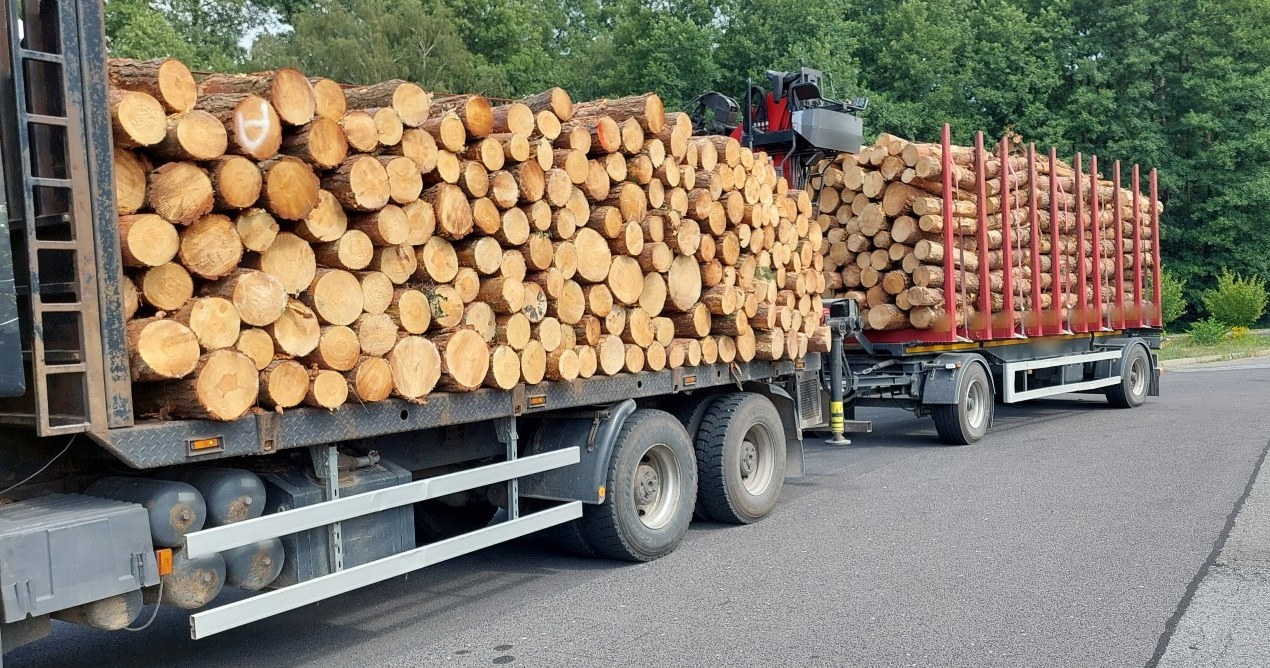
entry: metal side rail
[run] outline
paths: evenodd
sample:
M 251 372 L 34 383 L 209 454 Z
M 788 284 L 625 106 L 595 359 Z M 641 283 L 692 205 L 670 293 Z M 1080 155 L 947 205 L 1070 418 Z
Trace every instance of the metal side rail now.
M 185 538 L 185 550 L 193 559 L 251 543 L 294 533 L 425 500 L 576 464 L 580 461 L 580 449 L 574 446 L 408 483 L 399 486 L 353 495 L 188 534 Z M 198 639 L 409 572 L 458 556 L 581 517 L 581 501 L 575 501 L 543 511 L 515 518 L 479 530 L 367 563 L 192 615 L 190 619 L 192 638 Z
M 1052 358 L 1011 362 L 1007 362 L 1002 365 L 1003 402 L 1014 403 L 1043 397 L 1113 386 L 1121 382 L 1121 376 L 1117 375 L 1093 380 L 1062 384 L 1034 389 L 1017 390 L 1015 386 L 1014 378 L 1015 372 L 1119 359 L 1123 354 L 1120 349 L 1061 356 Z

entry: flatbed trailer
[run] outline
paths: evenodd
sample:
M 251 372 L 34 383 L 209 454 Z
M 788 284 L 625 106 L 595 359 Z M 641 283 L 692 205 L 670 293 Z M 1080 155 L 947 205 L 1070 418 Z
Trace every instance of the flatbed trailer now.
M 122 300 L 123 273 L 118 241 L 102 3 L 98 0 L 49 0 L 5 5 L 0 35 L 0 119 L 9 243 L 0 243 L 0 500 L 0 643 L 5 651 L 48 635 L 54 618 L 104 629 L 123 629 L 137 620 L 144 602 L 189 608 L 192 638 L 210 635 L 553 526 L 560 540 L 577 550 L 625 560 L 651 560 L 674 550 L 695 513 L 734 524 L 758 521 L 774 507 L 787 474 L 802 475 L 802 429 L 823 422 L 818 354 L 798 361 L 717 364 L 457 394 L 438 392 L 417 403 L 394 399 L 332 411 L 304 408 L 279 413 L 259 411 L 230 422 L 141 419 L 134 414 Z M 237 578 L 238 586 L 261 593 L 218 607 L 204 607 Z M 218 510 L 241 515 L 219 524 L 200 521 Z

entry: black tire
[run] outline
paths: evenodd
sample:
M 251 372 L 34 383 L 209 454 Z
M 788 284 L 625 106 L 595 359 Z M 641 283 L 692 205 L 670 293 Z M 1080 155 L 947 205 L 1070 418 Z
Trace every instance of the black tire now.
M 500 508 L 484 499 L 472 501 L 462 506 L 448 505 L 436 500 L 425 501 L 414 504 L 416 539 L 420 544 L 442 540 L 480 529 L 488 525 Z
M 765 516 L 775 507 L 783 488 L 786 460 L 784 432 L 780 416 L 775 407 L 766 397 L 753 393 L 731 393 L 723 396 L 710 405 L 701 423 L 695 444 L 698 467 L 699 488 L 697 505 L 711 518 L 718 521 L 739 524 L 753 523 Z
M 720 398 L 721 394 L 709 394 L 709 395 L 690 397 L 677 397 L 671 402 L 673 406 L 667 406 L 667 410 L 681 422 L 687 431 L 691 442 L 695 443 L 700 426 L 710 406 Z M 694 514 L 694 520 L 708 520 L 712 519 L 706 512 L 700 502 L 695 505 Z M 698 478 L 699 490 L 702 479 L 700 473 L 700 454 L 698 453 Z
M 1134 345 L 1124 359 L 1121 368 L 1121 383 L 1108 389 L 1106 395 L 1110 404 L 1115 407 L 1122 408 L 1135 408 L 1142 405 L 1146 401 L 1149 389 L 1151 373 L 1150 355 L 1140 346 Z
M 994 405 L 992 388 L 988 374 L 982 365 L 976 363 L 970 365 L 961 376 L 958 389 L 958 400 L 957 404 L 935 405 L 931 409 L 940 440 L 945 444 L 958 445 L 968 445 L 981 439 L 986 433 L 991 422 Z
M 628 561 L 650 561 L 672 552 L 682 539 L 691 521 L 697 490 L 697 474 L 693 450 L 685 428 L 675 417 L 665 411 L 641 409 L 632 413 L 619 432 L 609 465 L 605 500 L 601 505 L 584 505 L 583 516 L 576 522 L 581 536 L 587 546 L 599 556 Z M 637 503 L 637 493 L 645 503 Z

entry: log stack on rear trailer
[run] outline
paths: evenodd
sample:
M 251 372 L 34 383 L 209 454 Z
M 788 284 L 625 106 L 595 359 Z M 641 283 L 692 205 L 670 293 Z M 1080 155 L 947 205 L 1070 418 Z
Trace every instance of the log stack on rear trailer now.
M 287 69 L 247 75 L 212 74 L 196 79 L 178 60 L 110 62 L 116 186 L 137 410 L 143 415 L 231 420 L 258 406 L 281 411 L 300 404 L 331 409 L 394 397 L 421 402 L 433 391 L 459 392 L 719 362 L 791 359 L 828 347 L 828 331 L 819 324 L 824 281 L 821 228 L 813 223 L 809 193 L 789 189 L 768 158 L 724 137 L 694 137 L 686 115 L 666 113 L 656 94 L 575 104 L 561 88 L 497 107 L 477 95 L 438 95 L 403 80 L 349 87 Z
M 1158 313 L 1150 313 L 1159 281 L 1158 222 L 1161 207 L 1155 197 L 1142 194 L 1136 165 L 1128 188 L 1122 186 L 1119 162 L 1112 164 L 1109 176 L 1099 173 L 1096 157 L 1086 167 L 1080 155 L 1070 164 L 1003 141 L 995 151 L 984 150 L 981 133 L 974 148 L 950 144 L 946 130 L 943 143 L 913 143 L 883 132 L 872 146 L 822 162 L 811 185 L 818 207 L 818 222 L 824 231 L 826 297 L 846 297 L 859 301 L 865 325 L 874 338 L 989 339 L 1158 324 Z

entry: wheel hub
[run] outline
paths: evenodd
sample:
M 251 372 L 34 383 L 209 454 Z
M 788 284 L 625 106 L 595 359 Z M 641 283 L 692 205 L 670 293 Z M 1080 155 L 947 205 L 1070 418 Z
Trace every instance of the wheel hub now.
M 748 440 L 743 442 L 741 455 L 740 466 L 742 477 L 748 477 L 753 474 L 757 466 L 758 454 L 757 449 L 753 442 Z
M 635 498 L 637 506 L 646 506 L 652 504 L 660 494 L 661 486 L 660 476 L 654 467 L 642 463 L 636 471 L 635 482 Z

